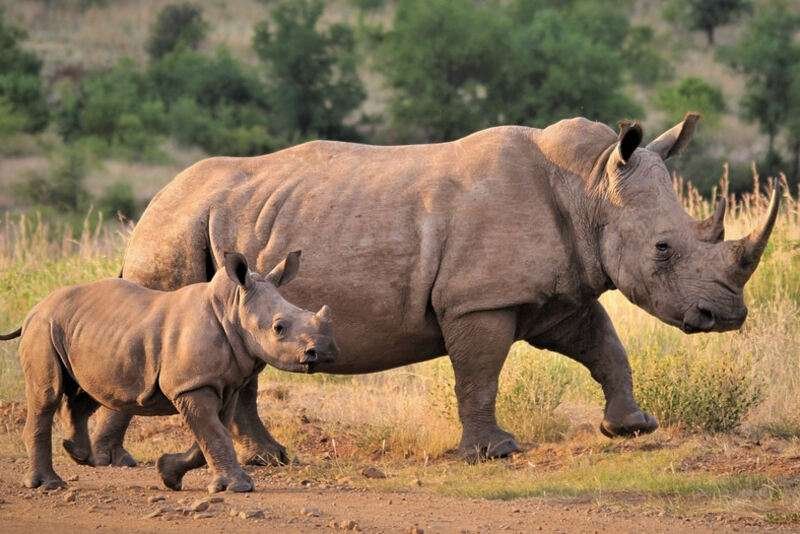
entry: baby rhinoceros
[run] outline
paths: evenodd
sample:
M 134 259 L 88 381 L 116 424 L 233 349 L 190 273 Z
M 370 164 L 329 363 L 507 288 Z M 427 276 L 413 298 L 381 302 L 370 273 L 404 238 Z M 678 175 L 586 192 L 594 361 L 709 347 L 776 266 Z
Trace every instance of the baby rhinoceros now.
M 93 464 L 86 420 L 99 405 L 134 415 L 182 415 L 195 438 L 194 446 L 184 453 L 163 455 L 158 462 L 159 473 L 166 486 L 179 491 L 184 473 L 209 463 L 213 476 L 208 491 L 253 491 L 253 482 L 239 464 L 227 429 L 240 388 L 267 364 L 287 371 L 312 372 L 315 364 L 334 360 L 339 350 L 333 338 L 329 308 L 325 305 L 315 314 L 294 306 L 282 298 L 276 288 L 292 279 L 298 271 L 300 252 L 293 252 L 265 277 L 249 270 L 245 257 L 237 253 L 226 253 L 223 266 L 209 282 L 190 285 L 173 292 L 154 291 L 119 278 L 59 289 L 33 308 L 20 329 L 0 339 L 22 336 L 19 352 L 26 383 L 27 417 L 23 435 L 32 466 L 23 483 L 28 487 L 54 488 L 66 485 L 53 469 L 51 444 L 52 420 L 64 396 L 61 416 L 67 436 L 62 445 L 77 463 Z

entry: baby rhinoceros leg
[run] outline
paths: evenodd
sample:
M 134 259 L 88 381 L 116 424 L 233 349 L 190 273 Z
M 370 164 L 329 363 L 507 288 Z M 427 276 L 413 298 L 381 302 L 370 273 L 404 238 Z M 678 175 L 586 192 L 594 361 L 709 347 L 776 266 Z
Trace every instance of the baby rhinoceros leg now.
M 209 388 L 201 388 L 180 395 L 174 403 L 179 412 L 183 415 L 196 440 L 196 444 L 210 467 L 214 477 L 207 490 L 211 493 L 222 491 L 247 492 L 252 491 L 254 487 L 251 479 L 238 463 L 231 436 L 222 420 L 228 420 L 231 402 L 226 403 L 229 407 L 223 414 L 223 403 L 217 394 Z M 175 455 L 165 455 L 159 462 L 159 471 L 166 484 L 173 489 L 180 489 L 180 479 L 187 470 L 204 465 L 192 448 L 180 458 Z M 176 487 L 169 486 L 168 482 L 177 481 Z
M 95 465 L 88 432 L 88 419 L 97 408 L 99 404 L 83 391 L 79 390 L 73 394 L 67 393 L 67 398 L 62 407 L 61 418 L 65 433 L 65 438 L 62 443 L 63 447 L 70 457 L 78 464 L 91 466 Z
M 34 337 L 33 341 L 24 340 L 20 350 L 20 360 L 25 374 L 27 411 L 23 437 L 30 460 L 30 469 L 22 483 L 29 488 L 43 487 L 47 489 L 55 489 L 67 485 L 54 471 L 52 461 L 52 428 L 54 416 L 62 396 L 62 375 L 58 357 L 51 345 L 48 330 L 46 337 L 41 336 L 43 343 L 38 343 L 34 332 L 27 332 Z

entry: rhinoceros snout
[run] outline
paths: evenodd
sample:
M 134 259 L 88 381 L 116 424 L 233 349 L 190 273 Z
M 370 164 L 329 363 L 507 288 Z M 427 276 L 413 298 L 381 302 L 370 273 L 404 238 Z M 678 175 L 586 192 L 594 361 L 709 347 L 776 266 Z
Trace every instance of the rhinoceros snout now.
M 302 364 L 330 363 L 334 361 L 337 352 L 331 343 L 325 344 L 316 344 L 307 348 L 300 360 Z
M 740 328 L 744 322 L 747 316 L 747 308 L 743 307 L 724 314 L 718 312 L 716 313 L 702 304 L 698 304 L 691 307 L 684 315 L 682 327 L 683 331 L 690 334 L 692 333 L 716 331 L 721 332 Z

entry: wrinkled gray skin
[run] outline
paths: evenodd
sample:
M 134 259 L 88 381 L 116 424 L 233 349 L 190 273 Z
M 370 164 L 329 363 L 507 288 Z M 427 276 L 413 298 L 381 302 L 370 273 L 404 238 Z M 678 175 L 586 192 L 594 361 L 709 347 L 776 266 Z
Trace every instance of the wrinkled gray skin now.
M 208 158 L 181 173 L 154 198 L 134 231 L 124 259 L 123 277 L 156 288 L 174 288 L 206 279 L 220 260 L 219 251 L 234 248 L 262 267 L 294 247 L 308 252 L 305 273 L 285 289 L 288 298 L 311 309 L 325 301 L 335 303 L 341 357 L 316 369 L 328 373 L 369 373 L 449 354 L 455 373 L 459 413 L 463 428 L 460 449 L 468 459 L 505 456 L 519 449 L 513 437 L 499 427 L 494 416 L 498 377 L 509 348 L 516 339 L 559 352 L 584 364 L 602 387 L 607 401 L 601 431 L 610 436 L 652 432 L 658 423 L 635 403 L 628 357 L 597 297 L 617 287 L 626 297 L 660 319 L 691 333 L 737 329 L 746 317 L 741 289 L 757 264 L 773 224 L 777 195 L 767 224 L 743 240 L 722 242 L 724 202 L 707 221 L 694 221 L 681 208 L 664 161 L 689 141 L 698 116 L 691 116 L 641 149 L 642 129 L 635 123 L 624 122 L 618 135 L 604 125 L 581 118 L 561 121 L 543 130 L 521 127 L 495 127 L 452 142 L 430 145 L 380 147 L 327 141 L 311 142 L 259 158 Z M 285 449 L 271 438 L 256 414 L 256 380 L 241 392 L 232 427 L 242 461 L 286 460 Z M 93 444 L 106 463 L 133 463 L 121 445 L 128 418 L 105 411 Z
M 86 422 L 98 405 L 126 414 L 147 415 L 182 414 L 197 441 L 187 453 L 163 455 L 158 462 L 159 473 L 167 486 L 178 491 L 186 471 L 209 463 L 213 477 L 208 491 L 251 491 L 254 483 L 239 465 L 227 426 L 240 388 L 254 377 L 267 364 L 293 372 L 310 372 L 314 365 L 332 362 L 338 350 L 332 337 L 329 308 L 324 307 L 316 314 L 297 308 L 282 298 L 276 288 L 296 275 L 300 253 L 292 253 L 265 278 L 249 271 L 244 255 L 225 254 L 225 266 L 210 282 L 190 285 L 173 292 L 155 291 L 118 278 L 58 290 L 34 307 L 21 327 L 20 359 L 26 382 L 27 417 L 23 435 L 32 465 L 23 485 L 50 489 L 66 485 L 53 469 L 51 443 L 53 415 L 64 397 L 61 417 L 65 430 L 64 450 L 79 464 L 94 465 Z M 9 340 L 20 332 L 2 337 Z

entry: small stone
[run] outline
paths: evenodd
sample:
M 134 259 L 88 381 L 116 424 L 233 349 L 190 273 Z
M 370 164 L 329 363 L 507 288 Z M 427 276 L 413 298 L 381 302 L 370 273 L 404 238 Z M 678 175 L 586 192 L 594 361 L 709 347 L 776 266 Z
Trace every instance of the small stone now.
M 310 486 L 312 483 L 312 481 L 307 479 L 305 479 L 300 482 L 300 484 L 303 486 Z
M 409 529 L 409 534 L 424 534 L 424 530 L 423 528 L 414 526 Z
M 239 510 L 235 509 L 236 508 L 231 508 L 228 513 L 230 517 L 236 517 L 240 514 Z
M 145 519 L 153 519 L 159 517 L 163 515 L 163 511 L 161 509 L 157 509 L 144 516 Z
M 73 475 L 67 478 L 68 483 L 69 482 L 75 482 L 79 480 L 79 476 L 77 475 Z
M 418 486 L 422 486 L 423 485 L 423 481 L 422 483 L 421 479 L 418 478 L 413 481 L 414 485 Z
M 305 507 L 300 510 L 300 514 L 310 517 L 318 517 L 321 515 L 321 511 L 318 509 L 309 507 Z
M 158 486 L 154 485 L 148 485 L 147 488 L 149 490 L 153 490 L 158 491 L 160 488 Z
M 246 511 L 240 511 L 238 516 L 243 519 L 262 519 L 266 516 L 262 510 L 248 510 Z
M 351 520 L 348 520 L 344 521 L 339 524 L 339 528 L 343 530 L 353 531 L 360 530 L 357 523 L 355 521 Z
M 157 502 L 164 501 L 165 497 L 162 495 L 156 495 L 154 496 L 150 496 L 148 499 L 148 503 L 153 504 Z
M 191 512 L 204 512 L 209 508 L 210 504 L 207 499 L 201 499 L 193 502 L 190 508 Z
M 368 466 L 363 468 L 361 472 L 362 475 L 367 478 L 378 479 L 382 479 L 387 477 L 384 472 L 378 468 L 374 466 Z
M 195 513 L 193 516 L 194 519 L 205 519 L 214 517 L 214 514 L 209 512 L 202 512 L 198 513 Z
M 89 512 L 96 512 L 100 510 L 100 507 L 96 505 L 91 505 L 88 509 Z
M 75 502 L 76 498 L 76 493 L 73 491 L 69 491 L 71 492 L 66 493 L 63 498 L 64 502 L 70 503 Z
M 224 502 L 224 498 L 220 496 L 209 496 L 211 497 L 207 497 L 203 500 L 209 501 L 208 502 L 213 504 L 216 503 L 220 503 Z

